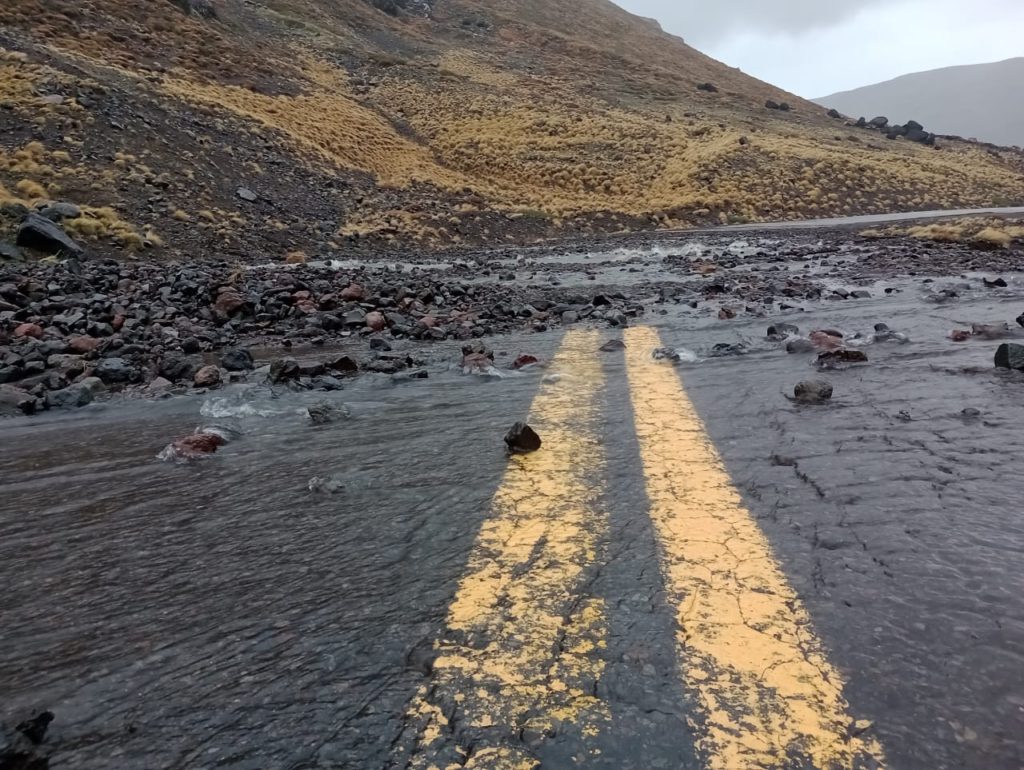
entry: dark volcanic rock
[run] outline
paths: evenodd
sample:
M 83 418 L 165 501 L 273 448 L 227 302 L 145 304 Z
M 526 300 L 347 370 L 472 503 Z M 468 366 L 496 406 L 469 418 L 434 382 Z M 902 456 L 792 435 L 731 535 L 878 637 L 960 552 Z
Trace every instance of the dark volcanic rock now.
M 242 348 L 234 348 L 225 351 L 221 357 L 221 364 L 224 369 L 230 372 L 248 371 L 254 369 L 254 362 L 252 354 L 246 349 Z
M 53 254 L 59 254 L 77 256 L 84 252 L 84 248 L 68 236 L 63 229 L 48 219 L 37 214 L 31 213 L 25 217 L 19 228 L 17 235 L 17 245 L 22 247 Z
M 830 399 L 833 394 L 833 386 L 828 382 L 824 380 L 809 380 L 798 383 L 794 389 L 794 399 L 803 403 L 822 403 Z
M 534 452 L 540 449 L 542 444 L 542 440 L 532 428 L 523 422 L 516 422 L 505 435 L 504 440 L 510 452 L 520 454 L 525 454 Z
M 999 368 L 1011 369 L 1024 371 L 1024 346 L 1011 343 L 1007 343 L 999 346 L 995 355 L 995 366 Z
M 37 399 L 27 392 L 15 387 L 6 385 L 0 385 L 0 416 L 9 416 L 21 414 L 26 415 L 34 414 L 39 406 Z
M 51 391 L 46 394 L 46 404 L 52 408 L 76 408 L 86 406 L 94 400 L 94 390 L 87 385 L 78 383 L 62 389 Z
M 167 355 L 161 363 L 158 374 L 173 383 L 191 379 L 195 373 L 196 369 L 196 365 L 184 356 L 172 353 Z
M 282 358 L 272 362 L 270 366 L 269 378 L 272 383 L 278 384 L 292 381 L 298 379 L 301 374 L 301 370 L 297 361 L 292 358 Z
M 95 375 L 105 384 L 129 384 L 137 382 L 141 379 L 141 371 L 123 358 L 114 357 L 99 360 L 95 368 Z

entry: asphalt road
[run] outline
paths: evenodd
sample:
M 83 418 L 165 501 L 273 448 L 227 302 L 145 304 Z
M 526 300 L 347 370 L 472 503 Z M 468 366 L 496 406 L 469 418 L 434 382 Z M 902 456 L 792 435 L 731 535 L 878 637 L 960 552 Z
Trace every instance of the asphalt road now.
M 264 388 L 152 403 L 116 403 L 4 424 L 0 438 L 0 719 L 10 725 L 44 708 L 56 714 L 45 745 L 52 770 L 174 768 L 479 768 L 891 768 L 905 770 L 1020 770 L 1024 765 L 1024 487 L 1019 471 L 1024 413 L 1024 375 L 993 370 L 994 340 L 951 343 L 945 332 L 966 322 L 1013 319 L 1023 308 L 1021 277 L 1004 290 L 964 289 L 953 304 L 929 304 L 909 282 L 901 295 L 818 305 L 770 319 L 742 317 L 731 322 L 656 302 L 626 331 L 585 327 L 493 341 L 500 365 L 521 352 L 539 355 L 548 365 L 499 380 L 433 367 L 430 379 L 400 384 L 367 377 L 332 398 L 350 405 L 351 419 L 311 427 L 302 409 L 322 395 L 276 394 Z M 826 373 L 836 396 L 825 406 L 796 405 L 784 397 L 798 380 L 817 376 L 812 355 L 791 355 L 763 338 L 769 321 L 857 333 L 883 321 L 910 341 L 865 343 L 869 364 Z M 204 423 L 229 424 L 239 436 L 206 461 L 179 466 L 154 459 L 164 444 Z M 507 458 L 500 439 L 512 422 L 527 418 L 545 442 L 535 455 Z M 651 356 L 660 345 L 691 349 L 699 360 L 675 366 Z M 336 494 L 309 491 L 313 475 L 345 484 Z M 745 343 L 744 355 L 710 356 L 715 343 Z M 624 340 L 625 349 L 599 351 L 608 339 Z

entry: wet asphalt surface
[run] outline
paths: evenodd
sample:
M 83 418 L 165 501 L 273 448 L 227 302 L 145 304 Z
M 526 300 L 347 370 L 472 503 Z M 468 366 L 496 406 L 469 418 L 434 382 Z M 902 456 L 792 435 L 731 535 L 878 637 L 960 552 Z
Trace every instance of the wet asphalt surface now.
M 46 742 L 51 768 L 405 768 L 415 761 L 416 744 L 405 711 L 431 672 L 432 650 L 508 462 L 500 439 L 510 424 L 527 416 L 545 369 L 494 380 L 460 374 L 456 349 L 440 349 L 429 380 L 395 384 L 386 377 L 364 377 L 328 399 L 349 405 L 351 419 L 312 427 L 302 409 L 326 396 L 247 388 L 157 402 L 110 403 L 3 424 L 0 436 L 0 720 L 12 724 L 44 708 L 56 714 Z M 912 276 L 885 280 L 901 292 L 866 300 L 802 303 L 803 310 L 724 321 L 705 311 L 651 301 L 639 323 L 656 327 L 666 344 L 694 351 L 701 360 L 676 369 L 741 494 L 814 623 L 832 664 L 846 677 L 846 699 L 885 749 L 889 768 L 1019 770 L 1024 764 L 1024 482 L 1019 473 L 1024 417 L 1024 375 L 993 370 L 994 339 L 952 343 L 946 332 L 976 322 L 1010 321 L 1024 309 L 1024 276 L 1005 274 L 1007 289 L 985 289 L 976 275 L 924 284 Z M 582 754 L 569 733 L 526 742 L 543 767 L 704 768 L 692 730 L 693 700 L 678 673 L 674 610 L 666 600 L 630 407 L 623 352 L 596 353 L 604 370 L 600 438 L 607 468 L 601 503 L 610 516 L 602 563 L 589 577 L 588 589 L 608 606 L 605 669 L 594 691 L 611 713 L 610 726 L 590 742 L 601 754 Z M 790 355 L 763 337 L 773 321 L 866 334 L 880 321 L 911 341 L 866 344 L 869 364 L 824 374 L 836 388 L 827 406 L 800 406 L 784 398 L 796 382 L 816 375 L 811 354 Z M 191 464 L 161 463 L 154 458 L 169 441 L 205 424 L 230 425 L 240 435 L 212 458 Z M 489 340 L 504 362 L 522 352 L 550 360 L 563 339 L 560 331 Z M 311 476 L 335 478 L 346 486 L 337 495 L 308 490 Z M 746 354 L 708 357 L 714 343 L 746 343 Z M 934 303 L 936 287 L 959 285 L 956 301 Z M 612 286 L 615 263 L 598 280 Z M 622 334 L 602 327 L 601 340 Z

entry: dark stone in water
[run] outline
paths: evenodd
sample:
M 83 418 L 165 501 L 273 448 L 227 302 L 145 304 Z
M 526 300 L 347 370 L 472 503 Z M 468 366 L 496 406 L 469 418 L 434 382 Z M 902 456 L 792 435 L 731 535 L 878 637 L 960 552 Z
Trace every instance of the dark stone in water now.
M 833 386 L 829 382 L 822 380 L 810 380 L 798 383 L 794 389 L 794 394 L 795 400 L 805 403 L 822 403 L 830 399 L 833 394 Z
M 1024 371 L 1024 346 L 1011 343 L 1007 343 L 999 346 L 995 355 L 995 366 L 999 368 L 1011 369 Z
M 541 448 L 542 441 L 538 434 L 529 426 L 522 422 L 516 422 L 505 435 L 504 440 L 510 452 L 520 454 L 525 454 L 535 452 Z

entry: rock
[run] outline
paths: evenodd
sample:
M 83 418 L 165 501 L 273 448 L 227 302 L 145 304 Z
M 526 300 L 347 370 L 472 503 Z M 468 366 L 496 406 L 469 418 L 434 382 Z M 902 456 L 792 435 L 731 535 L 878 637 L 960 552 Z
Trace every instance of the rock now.
M 378 311 L 373 311 L 366 314 L 365 319 L 366 326 L 376 332 L 383 331 L 386 327 L 386 320 L 384 314 Z
M 45 739 L 46 733 L 50 725 L 54 719 L 54 714 L 49 711 L 43 711 L 31 718 L 23 721 L 16 726 L 16 730 L 23 735 L 34 745 L 40 745 Z
M 494 361 L 490 356 L 483 352 L 470 352 L 464 354 L 461 364 L 462 370 L 464 374 L 481 373 L 490 373 L 494 368 Z
M 213 388 L 220 386 L 222 382 L 222 377 L 220 368 L 215 365 L 206 365 L 199 369 L 195 374 L 193 381 L 196 387 Z
M 705 83 L 700 83 L 696 86 L 698 90 L 710 93 L 717 93 L 718 89 L 713 83 L 707 82 L 703 82 Z
M 88 335 L 77 335 L 69 338 L 66 349 L 68 353 L 79 355 L 88 355 L 96 351 L 101 344 L 99 339 Z
M 561 315 L 561 322 L 566 325 L 570 325 L 575 323 L 579 321 L 579 313 L 576 311 L 564 311 Z
M 1022 314 L 1016 318 L 1016 322 L 1019 326 L 1024 327 L 1024 314 Z
M 18 230 L 16 242 L 18 246 L 52 254 L 57 254 L 65 256 L 78 256 L 84 253 L 83 247 L 70 238 L 58 225 L 46 218 L 37 214 L 31 213 L 25 217 Z
M 388 341 L 382 337 L 372 337 L 369 342 L 370 350 L 387 352 L 392 350 L 392 347 Z
M 76 219 L 81 217 L 82 213 L 80 207 L 70 202 L 54 202 L 49 204 L 39 211 L 40 215 L 54 222 L 59 222 L 65 219 Z
M 230 318 L 245 306 L 244 298 L 237 291 L 227 288 L 220 291 L 214 304 L 215 311 L 225 318 Z
M 680 355 L 674 348 L 668 347 L 661 347 L 655 349 L 652 353 L 653 359 L 659 361 L 665 360 L 675 364 L 681 363 L 682 359 Z
M 24 254 L 17 246 L 6 241 L 0 240 L 0 261 L 20 261 L 24 260 Z
M 786 344 L 786 351 L 790 354 L 799 354 L 815 352 L 817 349 L 812 341 L 804 338 L 795 338 L 789 340 Z
M 94 392 L 89 386 L 81 383 L 76 383 L 62 389 L 51 391 L 46 394 L 46 403 L 51 408 L 76 408 L 86 406 L 94 400 Z
M 522 454 L 532 453 L 540 449 L 542 445 L 541 439 L 535 431 L 529 426 L 522 422 L 516 422 L 505 435 L 504 440 L 508 448 L 511 453 Z
M 866 290 L 855 290 L 849 293 L 851 298 L 858 299 L 870 299 L 872 296 L 870 292 Z
M 949 332 L 948 337 L 954 342 L 965 342 L 972 338 L 972 333 L 968 330 L 964 330 L 954 329 Z
M 351 412 L 349 408 L 343 404 L 338 405 L 322 401 L 314 404 L 307 408 L 307 413 L 312 424 L 315 425 L 323 425 L 351 418 Z
M 341 291 L 339 295 L 342 300 L 349 301 L 361 301 L 366 299 L 367 294 L 366 290 L 362 285 L 353 282 L 347 287 Z
M 247 349 L 241 348 L 232 348 L 223 352 L 221 356 L 221 366 L 226 370 L 230 372 L 235 372 L 248 371 L 254 369 L 254 360 L 252 355 Z
M 828 110 L 827 115 L 832 118 L 837 119 L 842 119 L 843 115 L 837 110 L 833 108 Z
M 991 340 L 1004 338 L 1010 335 L 1010 328 L 1008 323 L 996 323 L 994 324 L 972 324 L 971 332 L 973 336 Z
M 40 406 L 37 399 L 32 395 L 21 389 L 8 385 L 0 385 L 0 416 L 27 415 L 34 414 Z
M 723 307 L 719 309 L 718 318 L 721 320 L 731 320 L 736 318 L 736 312 L 730 308 Z
M 22 323 L 14 329 L 13 336 L 16 338 L 23 338 L 25 337 L 38 339 L 42 338 L 44 331 L 42 327 L 33 323 Z
M 356 374 L 359 370 L 359 366 L 357 362 L 349 356 L 341 356 L 328 364 L 328 368 L 334 371 L 344 374 Z
M 129 384 L 137 382 L 141 379 L 141 371 L 123 358 L 115 357 L 102 359 L 98 362 L 94 370 L 95 375 L 106 385 L 117 384 Z
M 539 364 L 539 359 L 533 355 L 527 354 L 522 354 L 516 358 L 512 365 L 514 369 L 521 369 L 528 366 Z
M 301 371 L 298 362 L 293 358 L 283 358 L 273 361 L 270 366 L 269 377 L 271 383 L 278 384 L 296 380 L 300 377 Z
M 993 280 L 983 279 L 983 283 L 985 287 L 992 288 L 1006 288 L 1008 285 L 1004 279 L 1000 278 L 997 278 Z
M 867 122 L 867 125 L 878 129 L 884 128 L 888 125 L 889 121 L 888 117 L 882 116 L 878 116 Z
M 626 346 L 622 340 L 616 339 L 611 339 L 600 346 L 599 351 L 604 352 L 612 352 L 624 349 Z
M 165 393 L 173 388 L 173 383 L 165 378 L 159 376 L 151 381 L 146 387 L 147 392 L 156 395 Z
M 838 332 L 830 330 L 819 330 L 817 331 L 812 331 L 809 336 L 811 343 L 817 348 L 821 350 L 835 350 L 843 346 L 843 336 Z
M 259 196 L 254 192 L 248 188 L 244 187 L 237 187 L 236 193 L 238 197 L 248 202 L 254 202 L 258 200 Z
M 833 386 L 828 382 L 824 380 L 809 380 L 798 383 L 794 389 L 794 396 L 795 400 L 804 403 L 822 403 L 830 399 L 833 394 Z
M 158 371 L 159 375 L 174 383 L 192 379 L 196 371 L 196 364 L 185 357 L 174 353 L 170 353 L 165 356 L 161 363 Z
M 818 357 L 817 361 L 818 365 L 824 368 L 831 368 L 838 364 L 859 363 L 864 363 L 868 362 L 868 357 L 862 350 L 840 349 L 821 353 Z
M 344 389 L 343 383 L 335 377 L 325 374 L 313 377 L 311 384 L 314 389 L 325 391 L 335 391 Z
M 1024 345 L 1010 343 L 1006 343 L 999 346 L 995 355 L 995 366 L 999 368 L 1010 369 L 1024 371 Z
M 227 443 L 226 437 L 218 433 L 208 432 L 201 432 L 181 438 L 172 443 L 163 454 L 184 459 L 194 459 L 215 453 L 219 448 Z

